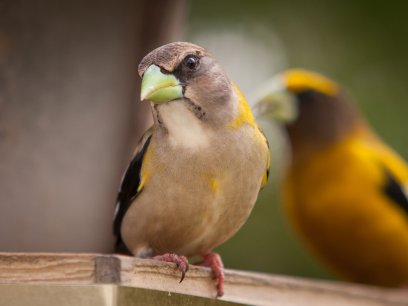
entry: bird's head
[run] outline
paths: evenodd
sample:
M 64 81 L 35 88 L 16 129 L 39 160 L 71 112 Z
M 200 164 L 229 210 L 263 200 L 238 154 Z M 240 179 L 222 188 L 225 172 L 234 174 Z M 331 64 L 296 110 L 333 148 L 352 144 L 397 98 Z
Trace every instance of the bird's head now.
M 233 114 L 233 100 L 234 91 L 230 81 L 226 74 L 214 58 L 203 48 L 195 44 L 184 42 L 175 42 L 160 47 L 152 51 L 144 57 L 139 66 L 139 73 L 142 78 L 141 93 L 141 100 L 147 100 L 151 102 L 155 113 L 159 111 L 162 105 L 172 105 L 181 104 L 191 112 L 197 118 L 203 121 L 217 123 L 228 122 Z
M 356 118 L 356 113 L 353 107 L 341 88 L 335 82 L 320 74 L 302 69 L 293 69 L 284 71 L 265 84 L 259 90 L 255 99 L 256 103 L 254 107 L 255 113 L 258 116 L 268 117 L 284 124 L 288 131 L 290 138 L 306 142 L 313 141 L 324 143 L 330 142 L 345 134 L 343 133 L 351 128 Z

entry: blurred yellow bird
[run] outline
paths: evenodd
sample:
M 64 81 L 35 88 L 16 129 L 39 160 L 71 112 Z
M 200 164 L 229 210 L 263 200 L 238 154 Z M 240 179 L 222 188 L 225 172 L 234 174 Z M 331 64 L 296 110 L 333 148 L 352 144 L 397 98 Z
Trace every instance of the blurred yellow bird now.
M 291 160 L 285 172 L 282 187 L 282 196 L 285 210 L 289 219 L 295 230 L 313 253 L 341 276 L 352 281 L 383 286 L 399 286 L 408 283 L 408 201 L 407 197 L 408 175 L 408 167 L 405 161 L 379 138 L 360 115 L 340 86 L 331 80 L 319 74 L 299 69 L 285 71 L 277 76 L 260 90 L 255 109 L 258 114 L 267 116 L 284 123 L 292 153 Z

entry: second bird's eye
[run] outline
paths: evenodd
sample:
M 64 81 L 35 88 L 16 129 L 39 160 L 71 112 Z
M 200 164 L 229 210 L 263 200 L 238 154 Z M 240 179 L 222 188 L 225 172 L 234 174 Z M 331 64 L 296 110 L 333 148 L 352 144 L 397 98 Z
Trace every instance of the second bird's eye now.
M 196 70 L 198 68 L 199 64 L 199 59 L 197 57 L 193 56 L 187 56 L 184 60 L 184 62 L 185 66 L 191 70 Z

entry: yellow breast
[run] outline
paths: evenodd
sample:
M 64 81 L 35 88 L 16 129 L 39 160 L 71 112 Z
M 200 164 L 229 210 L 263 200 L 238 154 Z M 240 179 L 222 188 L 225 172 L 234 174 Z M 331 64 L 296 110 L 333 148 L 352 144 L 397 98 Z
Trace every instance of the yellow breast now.
M 408 215 L 383 192 L 386 182 L 385 168 L 402 184 L 408 183 L 408 167 L 401 158 L 364 127 L 360 127 L 341 142 L 315 154 L 304 164 L 292 165 L 287 173 L 283 190 L 284 205 L 290 220 L 298 233 L 314 253 L 324 262 L 329 265 L 339 274 L 351 280 L 378 285 L 395 286 L 408 282 Z

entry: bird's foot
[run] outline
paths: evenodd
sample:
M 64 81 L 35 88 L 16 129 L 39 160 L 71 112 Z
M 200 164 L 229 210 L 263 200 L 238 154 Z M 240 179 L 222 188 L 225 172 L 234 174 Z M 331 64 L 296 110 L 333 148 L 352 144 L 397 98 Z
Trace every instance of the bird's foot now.
M 222 297 L 224 294 L 224 268 L 223 263 L 219 254 L 215 253 L 208 253 L 210 254 L 203 255 L 203 261 L 198 263 L 197 264 L 197 265 L 204 266 L 211 268 L 213 274 L 213 278 L 217 280 L 217 297 Z
M 171 253 L 166 253 L 166 254 L 154 256 L 153 259 L 166 262 L 170 262 L 175 263 L 177 268 L 182 274 L 182 276 L 180 280 L 180 284 L 182 282 L 185 276 L 185 275 L 189 268 L 189 264 L 187 258 L 184 256 L 179 255 Z

